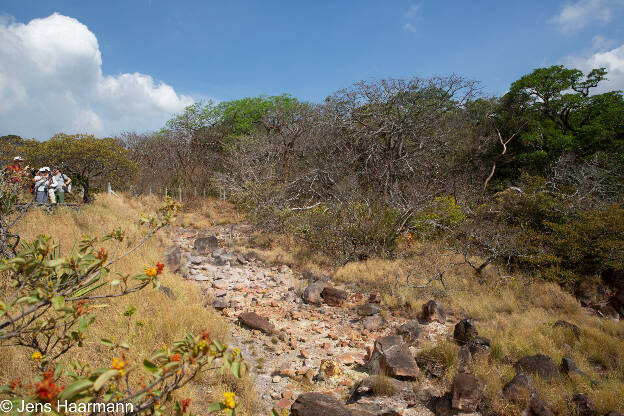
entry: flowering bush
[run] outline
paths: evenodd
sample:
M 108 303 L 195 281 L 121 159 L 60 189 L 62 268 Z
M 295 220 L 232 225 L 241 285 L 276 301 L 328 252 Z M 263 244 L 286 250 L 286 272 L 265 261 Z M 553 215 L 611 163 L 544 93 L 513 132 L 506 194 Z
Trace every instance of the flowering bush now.
M 150 287 L 158 288 L 164 264 L 147 265 L 141 273 L 111 275 L 111 266 L 138 249 L 152 236 L 175 218 L 181 206 L 169 198 L 154 216 L 142 215 L 141 222 L 149 228 L 146 233 L 136 244 L 131 244 L 122 230 L 115 230 L 104 237 L 83 237 L 68 254 L 61 255 L 59 246 L 51 237 L 41 235 L 32 241 L 2 253 L 0 267 L 3 296 L 0 300 L 0 347 L 18 346 L 32 350 L 31 358 L 38 371 L 38 376 L 28 382 L 16 379 L 0 387 L 0 395 L 9 398 L 17 406 L 23 403 L 50 406 L 52 412 L 63 414 L 74 410 L 81 411 L 84 407 L 57 408 L 59 402 L 83 407 L 90 403 L 105 407 L 87 408 L 90 414 L 101 414 L 109 412 L 111 408 L 103 405 L 130 405 L 121 413 L 144 413 L 158 415 L 168 413 L 172 409 L 179 415 L 187 414 L 191 402 L 187 399 L 171 404 L 171 393 L 193 380 L 202 370 L 210 368 L 230 373 L 240 379 L 248 370 L 238 350 L 232 351 L 205 332 L 198 335 L 187 334 L 184 338 L 156 352 L 141 363 L 133 363 L 127 359 L 125 353 L 131 345 L 106 339 L 100 341 L 111 350 L 110 366 L 93 368 L 88 364 L 60 359 L 70 349 L 82 346 L 88 328 L 95 320 L 93 301 L 116 298 Z M 209 411 L 225 410 L 228 415 L 236 415 L 236 402 L 233 394 L 228 394 L 223 401 L 212 404 Z M 110 252 L 101 245 L 113 243 Z M 5 214 L 14 214 L 6 204 Z M 119 249 L 127 244 L 127 249 L 123 251 Z

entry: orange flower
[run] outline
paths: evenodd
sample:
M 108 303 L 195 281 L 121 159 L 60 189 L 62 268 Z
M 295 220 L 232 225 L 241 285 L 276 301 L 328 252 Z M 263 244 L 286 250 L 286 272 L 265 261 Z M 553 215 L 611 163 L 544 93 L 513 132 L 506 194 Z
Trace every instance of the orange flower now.
M 175 361 L 180 362 L 182 361 L 181 356 L 181 355 L 177 353 L 175 354 L 174 354 L 170 357 L 169 358 L 170 361 Z
M 155 277 L 158 273 L 156 268 L 154 267 L 150 267 L 152 268 L 145 268 L 145 274 L 150 277 Z
M 186 398 L 181 401 L 182 412 L 185 413 L 190 405 L 191 400 L 190 398 Z
M 62 390 L 54 382 L 54 370 L 49 369 L 44 372 L 43 376 L 43 380 L 35 385 L 35 391 L 37 396 L 42 400 L 51 403 L 58 395 Z
M 161 274 L 164 269 L 165 265 L 163 263 L 159 262 L 156 265 L 157 274 Z
M 200 338 L 203 340 L 210 342 L 211 341 L 211 337 L 209 333 L 205 330 L 203 331 L 202 332 Z
M 102 248 L 98 251 L 97 256 L 97 258 L 105 262 L 107 260 L 108 256 L 108 255 L 107 251 L 103 248 Z
M 22 383 L 20 379 L 14 379 L 10 381 L 10 387 L 13 391 L 17 389 L 22 387 Z
M 126 362 L 121 359 L 119 359 L 116 357 L 113 358 L 112 368 L 118 370 L 120 375 L 123 376 L 125 373 Z
M 87 301 L 85 300 L 78 300 L 74 305 L 75 316 L 80 316 L 87 312 L 87 307 L 85 306 Z

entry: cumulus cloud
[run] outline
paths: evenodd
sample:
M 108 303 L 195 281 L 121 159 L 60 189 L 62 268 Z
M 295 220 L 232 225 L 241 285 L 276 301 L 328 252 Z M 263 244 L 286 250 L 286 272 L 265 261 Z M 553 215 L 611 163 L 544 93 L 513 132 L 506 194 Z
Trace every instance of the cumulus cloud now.
M 622 0 L 578 0 L 577 2 L 565 4 L 557 15 L 550 19 L 550 23 L 557 25 L 562 31 L 567 32 L 577 30 L 594 23 L 609 23 L 612 19 L 615 7 L 620 6 L 624 3 Z
M 55 13 L 49 17 L 32 20 L 26 24 L 16 22 L 4 16 L 0 21 L 0 123 L 2 127 L 0 134 L 18 134 L 26 137 L 47 138 L 57 132 L 85 132 L 100 135 L 110 135 L 125 130 L 144 130 L 157 129 L 174 113 L 193 103 L 191 96 L 177 94 L 171 86 L 154 80 L 150 75 L 135 73 L 126 73 L 114 76 L 102 74 L 102 58 L 96 36 L 83 24 L 76 19 Z
M 612 90 L 624 90 L 624 44 L 609 50 L 599 50 L 587 57 L 569 57 L 565 59 L 566 66 L 580 69 L 586 73 L 594 68 L 607 68 L 608 72 L 607 76 L 608 80 L 603 82 L 598 88 L 598 92 L 602 92 Z

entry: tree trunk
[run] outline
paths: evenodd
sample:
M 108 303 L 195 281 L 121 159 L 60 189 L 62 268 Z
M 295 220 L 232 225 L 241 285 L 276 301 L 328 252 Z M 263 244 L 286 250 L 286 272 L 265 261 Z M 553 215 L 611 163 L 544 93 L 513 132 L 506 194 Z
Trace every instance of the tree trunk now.
M 87 203 L 91 202 L 91 198 L 89 185 L 88 181 L 84 181 L 83 184 L 83 203 Z

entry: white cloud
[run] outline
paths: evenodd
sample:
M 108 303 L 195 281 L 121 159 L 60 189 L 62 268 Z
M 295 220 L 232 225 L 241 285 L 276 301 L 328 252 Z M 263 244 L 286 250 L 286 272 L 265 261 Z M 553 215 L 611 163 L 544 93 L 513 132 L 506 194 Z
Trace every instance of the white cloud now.
M 421 6 L 420 4 L 414 4 L 404 13 L 405 21 L 406 21 L 403 26 L 403 30 L 407 32 L 417 32 L 416 20 L 419 20 L 419 13 Z
M 609 39 L 602 36 L 597 35 L 593 37 L 592 41 L 591 52 L 601 52 L 612 48 L 617 45 L 618 42 L 612 39 Z
M 610 90 L 624 90 L 624 45 L 605 51 L 598 51 L 587 57 L 569 57 L 565 59 L 566 66 L 580 69 L 586 73 L 592 69 L 604 67 L 608 70 L 607 76 L 608 80 L 603 82 L 598 88 L 596 92 L 602 92 Z
M 420 4 L 415 4 L 417 5 L 412 5 L 409 10 L 405 13 L 405 17 L 409 19 L 413 18 L 417 15 L 419 10 L 420 10 Z
M 417 29 L 413 24 L 408 22 L 409 23 L 405 23 L 403 27 L 404 30 L 410 32 L 416 32 L 417 30 Z
M 47 18 L 34 19 L 27 24 L 17 23 L 7 17 L 0 19 L 0 112 L 0 134 L 18 134 L 26 137 L 47 138 L 57 132 L 85 132 L 100 135 L 114 134 L 124 130 L 147 130 L 160 128 L 170 116 L 194 101 L 190 96 L 177 94 L 172 87 L 162 82 L 157 82 L 148 75 L 137 73 L 126 73 L 114 76 L 102 74 L 102 58 L 96 36 L 83 24 L 76 19 L 55 13 Z
M 614 8 L 623 4 L 623 0 L 579 0 L 573 3 L 569 3 L 563 6 L 559 14 L 550 19 L 549 22 L 558 26 L 562 31 L 567 32 L 577 30 L 596 22 L 605 24 L 611 21 L 614 13 Z

